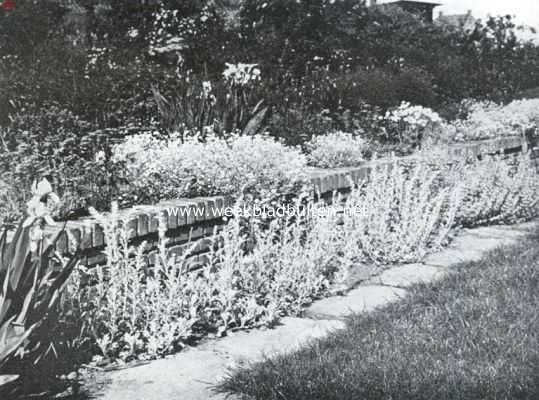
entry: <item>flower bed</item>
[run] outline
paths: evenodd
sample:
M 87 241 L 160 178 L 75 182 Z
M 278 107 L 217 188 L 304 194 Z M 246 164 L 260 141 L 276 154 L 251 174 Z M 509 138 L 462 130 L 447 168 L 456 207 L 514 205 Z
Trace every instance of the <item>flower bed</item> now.
M 352 189 L 342 205 L 343 210 L 358 210 L 362 212 L 342 215 L 320 212 L 275 219 L 268 225 L 253 217 L 235 218 L 203 241 L 189 243 L 180 250 L 168 247 L 167 228 L 170 219 L 164 214 L 158 214 L 156 253 L 151 266 L 146 258 L 147 244 L 131 245 L 130 216 L 118 214 L 117 210 L 106 216 L 95 213 L 95 218 L 104 233 L 106 264 L 92 269 L 80 269 L 75 276 L 64 306 L 81 322 L 95 352 L 108 359 L 126 361 L 156 357 L 179 349 L 189 340 L 212 333 L 219 335 L 231 330 L 271 324 L 284 315 L 294 315 L 314 299 L 329 293 L 332 287 L 344 281 L 350 272 L 366 264 L 375 264 L 380 272 L 387 263 L 418 262 L 427 254 L 444 246 L 456 226 L 492 222 L 511 222 L 539 215 L 539 185 L 529 159 L 525 155 L 512 159 L 489 158 L 471 164 L 463 160 L 450 166 L 443 160 L 435 162 L 418 157 L 385 161 L 372 164 L 364 182 Z M 204 262 L 195 266 L 189 256 L 199 251 L 201 246 L 205 247 Z M 316 210 L 322 203 L 306 203 Z M 295 204 L 298 208 L 305 204 L 299 198 Z
M 472 141 L 514 136 L 523 136 L 526 131 L 531 130 L 536 131 L 539 121 L 539 99 L 528 99 L 514 101 L 506 105 L 500 105 L 488 102 L 472 102 L 466 105 L 467 117 L 446 125 L 447 131 L 453 141 L 458 142 Z
M 342 200 L 344 209 L 362 210 L 359 214 L 308 213 L 304 215 L 264 220 L 254 217 L 234 218 L 224 226 L 222 218 L 210 211 L 235 203 L 234 199 L 221 197 L 173 200 L 149 209 L 113 210 L 111 214 L 94 213 L 93 221 L 69 222 L 65 231 L 54 244 L 61 254 L 71 240 L 86 248 L 81 264 L 94 265 L 91 269 L 81 265 L 73 275 L 63 300 L 62 327 L 79 335 L 66 339 L 71 349 L 83 349 L 86 356 L 96 355 L 94 363 L 126 362 L 157 357 L 178 350 L 191 341 L 209 335 L 222 335 L 228 331 L 272 324 L 282 316 L 300 313 L 304 305 L 340 286 L 355 269 L 367 264 L 380 272 L 386 263 L 418 261 L 428 253 L 446 244 L 453 228 L 460 225 L 497 221 L 512 221 L 531 217 L 538 212 L 539 185 L 535 184 L 536 173 L 526 155 L 508 160 L 486 158 L 485 161 L 470 163 L 463 159 L 452 166 L 435 154 L 429 159 L 419 156 L 373 161 L 361 167 L 313 173 L 311 183 L 322 194 L 330 195 L 339 189 L 349 191 L 347 197 L 333 196 L 334 205 Z M 323 210 L 324 202 L 312 203 L 300 197 L 292 202 L 298 207 L 311 206 L 316 210 Z M 173 211 L 187 208 L 200 211 L 190 216 Z M 475 149 L 478 154 L 492 150 L 492 146 Z

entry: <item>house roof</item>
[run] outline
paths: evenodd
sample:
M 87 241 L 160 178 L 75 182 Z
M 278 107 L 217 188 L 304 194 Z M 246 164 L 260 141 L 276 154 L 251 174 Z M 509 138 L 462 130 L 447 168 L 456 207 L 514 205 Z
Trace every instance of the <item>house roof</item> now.
M 474 26 L 477 20 L 473 16 L 469 11 L 467 14 L 463 14 L 445 15 L 441 14 L 437 19 L 436 22 L 440 24 L 447 25 L 452 25 L 450 26 L 469 28 Z

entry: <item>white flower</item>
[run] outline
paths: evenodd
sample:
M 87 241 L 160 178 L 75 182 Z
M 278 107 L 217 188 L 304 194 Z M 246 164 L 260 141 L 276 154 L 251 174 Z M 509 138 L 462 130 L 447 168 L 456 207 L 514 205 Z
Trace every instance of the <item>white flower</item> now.
M 97 162 L 101 162 L 105 161 L 106 157 L 105 152 L 103 151 L 98 151 L 95 156 L 95 161 Z
M 53 210 L 57 207 L 60 201 L 59 197 L 54 193 L 50 184 L 47 179 L 42 179 L 39 183 L 34 182 L 31 189 L 33 195 L 27 204 L 27 212 L 28 216 L 23 225 L 24 227 L 31 226 L 37 219 L 43 219 L 48 225 L 54 225 L 54 221 L 50 215 Z
M 136 38 L 139 34 L 139 33 L 138 29 L 133 28 L 128 31 L 128 36 L 132 38 Z

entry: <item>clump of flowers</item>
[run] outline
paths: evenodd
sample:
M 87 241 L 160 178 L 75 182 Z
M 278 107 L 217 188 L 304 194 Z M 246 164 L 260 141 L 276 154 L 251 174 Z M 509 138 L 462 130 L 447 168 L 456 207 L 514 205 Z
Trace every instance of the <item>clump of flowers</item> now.
M 308 156 L 309 164 L 316 167 L 327 168 L 349 167 L 359 165 L 365 161 L 365 157 L 368 150 L 368 143 L 363 139 L 353 134 L 340 131 L 336 131 L 328 134 L 314 137 L 305 146 L 308 152 Z
M 484 102 L 468 101 L 463 104 L 467 112 L 466 118 L 457 120 L 451 124 L 452 130 L 450 133 L 454 141 L 459 142 L 474 140 L 482 140 L 513 136 L 521 136 L 527 131 L 532 130 L 536 130 L 539 122 L 539 99 L 516 100 L 506 105 L 502 105 L 491 102 Z
M 35 181 L 32 186 L 32 197 L 27 204 L 27 217 L 24 221 L 22 227 L 30 227 L 30 249 L 35 252 L 37 249 L 38 243 L 44 239 L 44 233 L 43 228 L 47 225 L 54 225 L 55 223 L 51 216 L 51 215 L 61 203 L 59 197 L 54 193 L 51 185 L 46 179 L 42 179 L 39 183 Z
M 260 79 L 261 72 L 257 64 L 248 64 L 242 63 L 234 64 L 226 63 L 226 67 L 223 73 L 223 78 L 229 83 L 238 86 L 245 86 L 252 82 L 259 81 Z
M 425 129 L 431 126 L 442 122 L 442 118 L 436 112 L 429 108 L 418 105 L 412 105 L 408 102 L 402 102 L 399 107 L 386 113 L 386 119 L 395 123 L 405 125 L 405 128 L 416 129 Z
M 231 135 L 225 139 L 208 133 L 202 141 L 200 135 L 188 136 L 182 141 L 179 137 L 173 136 L 167 139 L 159 139 L 149 135 L 131 138 L 113 148 L 113 160 L 124 165 L 127 179 L 133 192 L 137 194 L 140 200 L 153 201 L 171 198 L 225 194 L 237 194 L 243 191 L 262 198 L 272 192 L 292 192 L 295 186 L 303 181 L 306 158 L 298 149 L 284 146 L 282 143 L 264 135 L 246 136 Z
M 398 136 L 398 140 L 401 145 L 408 146 L 417 147 L 421 142 L 424 137 L 429 135 L 435 130 L 439 128 L 443 121 L 439 114 L 429 108 L 418 105 L 412 105 L 408 102 L 402 102 L 400 106 L 386 113 L 385 118 L 388 122 L 391 130 Z

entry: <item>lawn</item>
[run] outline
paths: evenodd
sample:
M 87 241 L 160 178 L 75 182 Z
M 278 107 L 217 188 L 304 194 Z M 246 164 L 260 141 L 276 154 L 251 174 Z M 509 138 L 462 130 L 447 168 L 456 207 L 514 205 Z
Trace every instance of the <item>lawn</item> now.
M 539 234 L 534 234 L 518 246 L 498 249 L 478 262 L 459 265 L 459 273 L 451 275 L 438 283 L 416 285 L 404 300 L 369 314 L 355 316 L 348 321 L 347 328 L 292 354 L 276 357 L 235 371 L 217 390 L 222 392 L 242 394 L 248 399 L 340 399 L 389 399 L 393 400 L 446 399 L 472 400 L 483 399 L 539 399 L 539 270 L 536 263 L 539 258 Z

